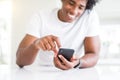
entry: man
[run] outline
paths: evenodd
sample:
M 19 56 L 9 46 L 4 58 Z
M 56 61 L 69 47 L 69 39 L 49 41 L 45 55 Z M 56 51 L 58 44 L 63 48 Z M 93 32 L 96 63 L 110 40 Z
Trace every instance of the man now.
M 61 0 L 62 4 L 62 8 L 60 9 L 55 9 L 50 12 L 40 12 L 32 17 L 31 20 L 28 25 L 28 29 L 26 35 L 20 44 L 17 53 L 17 59 L 16 63 L 21 67 L 32 64 L 35 60 L 40 61 L 38 62 L 42 65 L 50 65 L 53 63 L 58 68 L 64 70 L 66 70 L 77 67 L 81 68 L 85 68 L 94 66 L 97 62 L 99 57 L 100 41 L 99 40 L 98 30 L 99 23 L 98 18 L 94 10 L 93 11 L 93 6 L 96 4 L 97 0 Z M 75 54 L 72 59 L 73 60 L 69 61 L 61 55 L 57 56 L 58 52 L 58 50 L 60 47 L 69 48 L 71 48 L 75 50 Z M 80 55 L 84 52 L 84 54 L 83 56 Z M 58 58 L 58 56 L 61 60 L 61 62 Z M 36 59 L 37 57 L 38 55 L 38 59 Z M 83 50 L 81 49 L 84 49 L 84 51 Z

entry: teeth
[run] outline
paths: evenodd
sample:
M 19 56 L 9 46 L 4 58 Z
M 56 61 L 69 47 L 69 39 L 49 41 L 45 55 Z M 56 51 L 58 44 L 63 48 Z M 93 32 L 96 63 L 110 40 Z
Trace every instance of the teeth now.
M 68 14 L 69 17 L 73 19 L 75 18 L 75 15 Z

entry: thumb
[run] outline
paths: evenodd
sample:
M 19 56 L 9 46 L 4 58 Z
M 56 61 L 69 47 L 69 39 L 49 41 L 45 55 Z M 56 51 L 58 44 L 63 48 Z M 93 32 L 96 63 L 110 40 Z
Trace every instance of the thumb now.
M 58 52 L 57 49 L 53 49 L 54 55 L 54 57 L 57 57 Z

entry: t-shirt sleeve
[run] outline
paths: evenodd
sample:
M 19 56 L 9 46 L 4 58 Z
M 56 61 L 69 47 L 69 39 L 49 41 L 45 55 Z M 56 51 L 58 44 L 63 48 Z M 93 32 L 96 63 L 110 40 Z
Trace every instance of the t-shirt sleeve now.
M 42 25 L 41 18 L 41 17 L 39 13 L 35 13 L 37 14 L 32 15 L 26 27 L 26 34 L 29 34 L 36 37 L 40 37 L 40 29 Z
M 99 19 L 97 14 L 94 10 L 90 12 L 88 22 L 88 27 L 86 37 L 90 37 L 99 35 L 100 31 Z

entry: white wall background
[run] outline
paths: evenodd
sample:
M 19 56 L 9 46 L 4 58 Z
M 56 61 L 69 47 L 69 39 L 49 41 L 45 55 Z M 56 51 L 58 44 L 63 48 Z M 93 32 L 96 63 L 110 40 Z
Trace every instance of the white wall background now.
M 97 4 L 96 9 L 99 15 L 101 22 L 101 23 L 105 24 L 103 23 L 107 24 L 105 23 L 111 24 L 115 24 L 120 23 L 120 0 L 102 0 Z
M 60 6 L 60 0 L 13 0 L 13 16 L 12 31 L 12 53 L 11 51 L 12 55 L 12 62 L 15 63 L 15 59 L 16 51 L 18 47 L 18 45 L 23 37 L 24 37 L 25 25 L 27 22 L 29 18 L 32 14 L 34 12 L 40 9 L 49 9 L 53 8 L 57 6 Z M 100 15 L 100 20 L 101 24 L 105 24 L 108 23 L 108 24 L 110 23 L 111 25 L 111 21 L 113 23 L 120 23 L 120 4 L 119 6 L 120 0 L 102 0 L 98 5 L 97 3 L 96 9 L 98 13 L 99 17 Z

